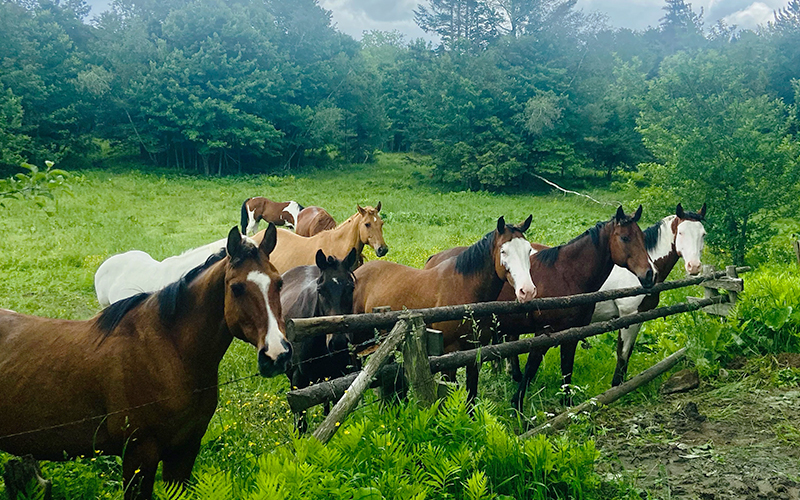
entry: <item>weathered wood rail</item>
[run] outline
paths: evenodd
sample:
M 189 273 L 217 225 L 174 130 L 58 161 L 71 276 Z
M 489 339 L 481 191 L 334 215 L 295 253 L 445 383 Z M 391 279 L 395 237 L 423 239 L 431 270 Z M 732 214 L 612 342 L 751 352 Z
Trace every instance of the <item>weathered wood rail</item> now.
M 475 363 L 484 363 L 584 339 L 592 336 L 675 314 L 704 309 L 713 314 L 727 314 L 729 305 L 743 289 L 743 283 L 736 273 L 750 271 L 749 267 L 728 266 L 726 271 L 715 272 L 707 267 L 702 276 L 662 283 L 650 289 L 640 287 L 563 297 L 539 299 L 526 303 L 506 302 L 493 302 L 436 308 L 290 320 L 286 326 L 293 340 L 321 334 L 368 331 L 393 326 L 390 335 L 363 371 L 287 393 L 287 400 L 293 412 L 300 413 L 313 406 L 334 400 L 341 400 L 314 435 L 324 442 L 329 439 L 375 378 L 406 376 L 422 404 L 429 405 L 435 400 L 435 390 L 431 374 L 455 369 Z M 426 340 L 426 323 L 500 314 L 512 314 L 538 310 L 558 309 L 608 300 L 669 290 L 698 284 L 706 286 L 706 297 L 606 321 L 515 341 L 437 356 L 427 356 L 428 344 L 434 344 Z M 403 351 L 406 368 L 396 364 L 383 366 L 389 352 L 394 351 L 405 338 Z M 720 295 L 718 289 L 726 290 L 728 294 Z

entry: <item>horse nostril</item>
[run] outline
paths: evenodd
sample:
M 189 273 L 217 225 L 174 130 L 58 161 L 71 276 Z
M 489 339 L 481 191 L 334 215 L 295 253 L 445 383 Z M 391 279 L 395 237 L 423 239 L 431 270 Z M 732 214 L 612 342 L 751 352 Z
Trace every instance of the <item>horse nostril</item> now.
M 388 253 L 388 247 L 384 246 L 381 246 L 377 249 L 376 254 L 378 257 L 382 257 Z

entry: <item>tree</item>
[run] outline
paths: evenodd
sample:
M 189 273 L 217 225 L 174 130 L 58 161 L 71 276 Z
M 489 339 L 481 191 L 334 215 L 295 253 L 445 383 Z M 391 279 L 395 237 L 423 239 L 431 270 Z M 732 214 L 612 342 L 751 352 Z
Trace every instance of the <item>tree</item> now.
M 501 19 L 495 9 L 485 0 L 430 0 L 430 8 L 420 4 L 415 11 L 415 20 L 419 27 L 429 33 L 437 33 L 441 38 L 444 46 L 449 49 L 455 49 L 465 43 L 468 48 L 486 48 L 488 44 L 499 36 L 498 29 Z
M 660 37 L 665 48 L 665 54 L 670 55 L 682 50 L 689 50 L 701 47 L 705 41 L 703 33 L 702 8 L 699 14 L 694 13 L 691 4 L 687 4 L 684 0 L 666 0 L 666 5 L 662 8 L 665 12 L 659 23 Z
M 709 207 L 709 241 L 730 254 L 735 264 L 743 264 L 748 247 L 768 235 L 770 223 L 796 200 L 799 174 L 798 146 L 789 133 L 792 122 L 788 107 L 780 100 L 769 98 L 756 83 L 747 81 L 743 67 L 714 51 L 706 51 L 694 57 L 681 53 L 662 62 L 660 77 L 651 82 L 644 100 L 638 126 L 646 145 L 660 163 L 643 166 L 656 185 L 694 207 L 706 201 Z

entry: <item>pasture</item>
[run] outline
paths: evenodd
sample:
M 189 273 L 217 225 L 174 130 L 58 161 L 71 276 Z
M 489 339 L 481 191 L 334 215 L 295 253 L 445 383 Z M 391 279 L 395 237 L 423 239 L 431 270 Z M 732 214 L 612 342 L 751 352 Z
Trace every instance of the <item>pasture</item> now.
M 73 181 L 73 196 L 59 195 L 53 216 L 24 201 L 10 201 L 2 210 L 0 249 L 0 306 L 28 314 L 71 319 L 86 319 L 100 311 L 93 289 L 93 274 L 102 261 L 113 254 L 132 249 L 145 250 L 158 260 L 221 238 L 239 221 L 241 202 L 252 195 L 325 207 L 339 223 L 354 213 L 357 205 L 383 204 L 384 238 L 390 249 L 385 259 L 420 268 L 429 255 L 454 246 L 471 244 L 493 228 L 499 215 L 516 224 L 533 213 L 528 239 L 550 245 L 561 244 L 615 213 L 612 205 L 602 206 L 581 198 L 557 194 L 519 196 L 469 192 L 439 193 L 427 183 L 427 169 L 401 155 L 382 155 L 375 164 L 296 175 L 207 179 L 170 173 L 117 172 L 114 168 L 81 172 Z M 220 403 L 206 434 L 194 471 L 217 471 L 245 475 L 260 455 L 293 443 L 293 417 L 282 395 L 290 388 L 285 376 L 262 380 L 257 374 L 253 347 L 235 340 L 222 362 L 220 381 Z M 60 497 L 119 497 L 121 493 L 118 459 L 86 456 L 65 464 L 47 464 L 44 475 L 58 478 L 57 493 Z M 608 333 L 590 341 L 592 349 L 578 349 L 573 382 L 582 392 L 579 400 L 609 388 L 614 366 L 614 337 Z M 549 351 L 523 410 L 528 417 L 541 416 L 557 407 L 560 372 L 557 349 Z M 508 376 L 484 365 L 480 378 L 479 397 L 493 407 L 500 420 L 513 427 L 519 425 L 508 404 L 515 389 Z M 671 323 L 660 321 L 649 336 L 647 325 L 642 334 L 645 347 L 631 359 L 631 375 L 652 364 L 662 350 L 685 342 L 687 332 L 670 332 Z M 649 385 L 627 401 L 645 401 L 656 397 L 655 388 Z M 645 207 L 641 225 L 642 229 L 668 213 L 653 213 Z M 619 200 L 620 193 L 596 191 L 590 194 L 603 201 Z M 680 300 L 690 291 L 684 290 L 663 294 L 662 303 Z M 312 429 L 321 420 L 319 408 L 309 417 Z M 691 329 L 692 316 L 677 323 Z M 364 251 L 368 260 L 377 258 L 371 248 Z M 371 411 L 372 399 L 368 398 L 366 411 Z M 676 267 L 675 275 L 682 275 L 682 266 Z

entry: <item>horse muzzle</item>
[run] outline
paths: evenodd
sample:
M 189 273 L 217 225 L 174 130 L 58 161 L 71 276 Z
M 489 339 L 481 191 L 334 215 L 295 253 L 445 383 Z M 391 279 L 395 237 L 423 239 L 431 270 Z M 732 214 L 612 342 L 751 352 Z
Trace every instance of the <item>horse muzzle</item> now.
M 644 278 L 639 277 L 639 281 L 644 288 L 652 288 L 655 283 L 655 275 L 651 268 L 646 273 Z
M 389 250 L 388 246 L 384 245 L 382 245 L 377 248 L 375 252 L 378 257 L 382 257 L 386 255 L 387 254 Z
M 281 340 L 281 345 L 285 350 L 274 359 L 267 355 L 266 348 L 263 348 L 258 351 L 258 364 L 259 372 L 262 377 L 273 377 L 277 375 L 285 373 L 288 366 L 292 358 L 292 346 L 284 340 Z
M 686 262 L 685 267 L 686 271 L 688 274 L 693 276 L 699 274 L 702 268 L 701 262 L 697 261 L 699 262 Z

